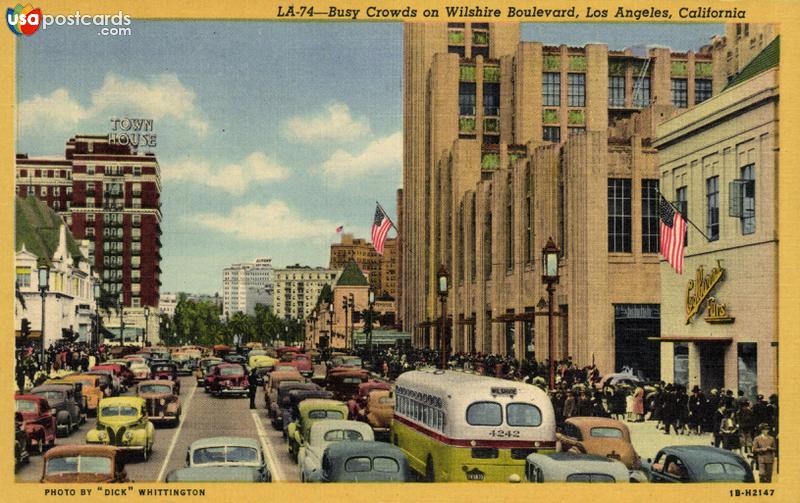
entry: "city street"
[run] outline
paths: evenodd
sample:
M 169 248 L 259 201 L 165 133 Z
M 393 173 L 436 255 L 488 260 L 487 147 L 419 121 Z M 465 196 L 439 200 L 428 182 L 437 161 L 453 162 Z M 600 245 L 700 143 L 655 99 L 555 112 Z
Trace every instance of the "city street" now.
M 182 419 L 177 428 L 156 427 L 154 449 L 151 457 L 146 463 L 134 458 L 125 466 L 129 477 L 133 482 L 162 481 L 170 471 L 184 466 L 187 449 L 195 440 L 217 436 L 235 436 L 253 438 L 260 441 L 275 481 L 300 481 L 297 466 L 290 459 L 281 432 L 274 430 L 266 419 L 266 411 L 264 407 L 263 391 L 259 390 L 257 400 L 258 410 L 250 411 L 247 398 L 215 398 L 205 393 L 202 387 L 197 387 L 193 376 L 181 377 Z M 42 474 L 43 463 L 41 455 L 31 456 L 30 464 L 18 468 L 16 479 L 22 482 L 38 482 Z M 86 423 L 68 437 L 57 439 L 56 445 L 83 444 L 87 431 L 95 426 L 97 419 L 89 418 Z M 130 389 L 127 395 L 134 394 Z

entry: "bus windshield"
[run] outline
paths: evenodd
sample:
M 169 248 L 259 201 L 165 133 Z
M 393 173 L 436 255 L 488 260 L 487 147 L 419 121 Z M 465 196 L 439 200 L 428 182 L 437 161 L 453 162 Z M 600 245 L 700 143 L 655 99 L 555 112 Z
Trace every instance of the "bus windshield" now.
M 502 406 L 496 402 L 481 401 L 483 402 L 475 402 L 469 405 L 466 412 L 466 417 L 467 423 L 473 426 L 498 426 L 502 424 Z

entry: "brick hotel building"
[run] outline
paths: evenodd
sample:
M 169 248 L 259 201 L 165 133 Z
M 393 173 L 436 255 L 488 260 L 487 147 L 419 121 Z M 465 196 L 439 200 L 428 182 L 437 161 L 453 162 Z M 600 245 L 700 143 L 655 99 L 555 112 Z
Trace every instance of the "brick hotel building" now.
M 89 259 L 99 273 L 104 292 L 117 300 L 121 294 L 125 313 L 126 340 L 142 337 L 145 323 L 144 306 L 152 308 L 147 327 L 148 341 L 157 341 L 158 325 L 158 308 L 161 267 L 161 188 L 159 163 L 153 153 L 140 153 L 130 146 L 109 144 L 107 136 L 77 135 L 67 141 L 64 158 L 30 157 L 26 154 L 18 154 L 16 160 L 16 193 L 21 197 L 33 195 L 45 202 L 62 217 L 77 240 L 88 240 Z M 110 314 L 105 326 L 119 326 L 119 316 Z

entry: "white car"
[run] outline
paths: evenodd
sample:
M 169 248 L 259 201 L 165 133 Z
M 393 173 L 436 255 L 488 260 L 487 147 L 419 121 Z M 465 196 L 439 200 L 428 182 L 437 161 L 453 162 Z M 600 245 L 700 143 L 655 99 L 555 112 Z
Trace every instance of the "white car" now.
M 130 367 L 131 372 L 134 374 L 134 379 L 139 380 L 146 380 L 150 378 L 150 368 L 146 364 L 142 363 L 132 363 Z
M 333 443 L 344 441 L 374 441 L 374 432 L 368 424 L 360 421 L 331 419 L 316 422 L 312 425 L 309 435 L 309 439 L 300 449 L 298 455 L 298 462 L 302 482 L 319 482 L 322 474 L 321 463 L 326 448 Z

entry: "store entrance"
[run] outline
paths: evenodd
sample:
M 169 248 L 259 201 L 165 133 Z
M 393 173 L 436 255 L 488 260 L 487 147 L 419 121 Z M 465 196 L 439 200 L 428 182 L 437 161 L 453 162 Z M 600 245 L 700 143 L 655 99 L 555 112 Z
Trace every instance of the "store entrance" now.
M 697 345 L 700 359 L 700 376 L 701 388 L 705 391 L 713 389 L 721 390 L 724 386 L 724 355 L 726 346 L 718 343 L 702 343 Z
M 625 367 L 630 367 L 634 372 L 642 374 L 646 379 L 655 381 L 660 380 L 660 350 L 658 341 L 648 339 L 660 337 L 660 311 L 658 305 L 644 304 L 626 304 L 624 305 L 615 305 L 615 369 L 618 373 Z

